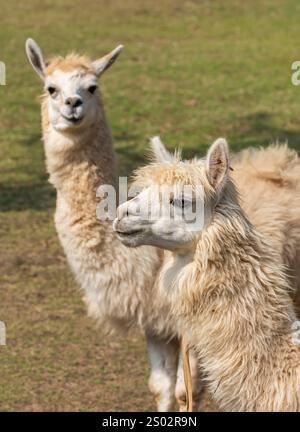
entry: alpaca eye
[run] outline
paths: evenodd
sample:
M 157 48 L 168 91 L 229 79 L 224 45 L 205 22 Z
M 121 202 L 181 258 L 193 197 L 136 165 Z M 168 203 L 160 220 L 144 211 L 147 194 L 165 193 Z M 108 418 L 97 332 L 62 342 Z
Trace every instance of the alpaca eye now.
M 170 201 L 171 204 L 176 207 L 180 209 L 182 209 L 190 207 L 191 203 L 190 201 L 182 198 L 183 199 L 173 199 L 172 202 Z
M 179 208 L 184 208 L 184 200 L 182 199 L 177 199 L 171 198 L 170 200 L 170 204 Z
M 52 95 L 56 92 L 56 88 L 52 86 L 49 86 L 47 89 L 47 90 L 50 95 Z
M 92 94 L 96 91 L 97 87 L 96 85 L 92 85 L 94 86 L 90 86 L 88 89 L 88 91 Z

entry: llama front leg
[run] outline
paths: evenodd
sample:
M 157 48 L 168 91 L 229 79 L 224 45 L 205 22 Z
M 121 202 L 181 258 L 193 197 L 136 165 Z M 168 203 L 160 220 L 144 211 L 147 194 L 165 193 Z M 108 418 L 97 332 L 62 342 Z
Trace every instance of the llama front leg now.
M 193 391 L 193 411 L 197 411 L 199 406 L 200 399 L 203 385 L 202 387 L 199 365 L 199 362 L 196 357 L 192 349 L 189 349 L 189 358 L 191 374 Z M 180 351 L 177 372 L 177 378 L 175 390 L 175 394 L 177 402 L 178 403 L 180 412 L 187 412 L 187 406 L 186 391 L 184 379 L 182 359 L 182 354 Z
M 179 341 L 175 339 L 168 341 L 152 335 L 147 334 L 146 337 L 150 368 L 149 389 L 154 396 L 156 401 L 158 412 L 167 412 L 175 410 L 175 390 L 177 369 L 179 348 Z

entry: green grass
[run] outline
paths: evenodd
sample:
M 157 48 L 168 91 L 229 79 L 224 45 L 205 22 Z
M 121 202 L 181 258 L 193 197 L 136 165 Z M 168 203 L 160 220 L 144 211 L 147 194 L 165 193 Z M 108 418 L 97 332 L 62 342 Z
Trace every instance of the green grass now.
M 145 160 L 148 136 L 159 134 L 170 148 L 182 147 L 185 155 L 203 154 L 211 142 L 219 136 L 227 137 L 232 149 L 236 150 L 250 145 L 261 146 L 276 140 L 288 140 L 291 147 L 300 150 L 300 127 L 299 114 L 300 88 L 291 85 L 291 63 L 300 58 L 299 43 L 299 20 L 300 4 L 298 0 L 204 1 L 163 0 L 159 2 L 128 0 L 74 2 L 70 0 L 52 1 L 29 0 L 25 2 L 12 0 L 1 3 L 0 58 L 7 66 L 7 85 L 0 87 L 0 318 L 7 326 L 7 347 L 0 347 L 0 410 L 141 410 L 154 409 L 146 387 L 147 370 L 144 343 L 138 335 L 105 337 L 86 316 L 78 288 L 74 282 L 56 237 L 53 222 L 55 194 L 47 182 L 41 138 L 38 95 L 41 91 L 41 83 L 28 64 L 24 50 L 25 39 L 30 36 L 36 39 L 46 54 L 62 54 L 75 50 L 97 58 L 122 42 L 126 46 L 122 56 L 102 79 L 102 88 L 119 158 L 121 175 L 128 174 Z

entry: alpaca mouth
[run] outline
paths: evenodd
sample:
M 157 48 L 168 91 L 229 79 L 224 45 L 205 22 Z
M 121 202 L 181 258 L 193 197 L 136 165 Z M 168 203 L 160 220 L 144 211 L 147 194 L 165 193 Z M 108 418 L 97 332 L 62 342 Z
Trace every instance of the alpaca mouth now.
M 116 230 L 117 235 L 121 237 L 128 237 L 136 235 L 142 232 L 142 231 L 140 228 L 139 230 L 123 231 Z
M 68 117 L 62 114 L 61 114 L 64 119 L 73 124 L 76 124 L 80 122 L 83 118 L 84 117 L 78 117 L 72 116 Z

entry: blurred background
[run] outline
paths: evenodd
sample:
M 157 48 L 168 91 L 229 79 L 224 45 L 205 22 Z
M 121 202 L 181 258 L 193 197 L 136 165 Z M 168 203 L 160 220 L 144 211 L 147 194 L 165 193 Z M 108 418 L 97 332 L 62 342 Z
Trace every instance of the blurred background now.
M 24 44 L 27 37 L 34 37 L 46 55 L 77 51 L 97 59 L 120 43 L 125 45 L 124 51 L 114 66 L 102 77 L 101 86 L 119 160 L 121 175 L 127 175 L 145 161 L 149 137 L 158 133 L 169 148 L 182 147 L 184 156 L 203 155 L 210 143 L 219 136 L 226 136 L 233 151 L 249 146 L 261 146 L 277 140 L 288 141 L 290 146 L 300 150 L 299 87 L 293 86 L 291 80 L 293 62 L 300 59 L 299 36 L 300 4 L 298 0 L 213 0 L 142 0 L 84 0 L 49 0 L 1 1 L 0 58 L 6 65 L 6 85 L 0 87 L 0 318 L 7 325 L 7 346 L 0 346 L 0 411 L 111 410 L 151 410 L 155 408 L 147 387 L 147 367 L 144 341 L 138 332 L 125 336 L 104 337 L 87 316 L 79 290 L 69 270 L 54 229 L 55 192 L 47 182 L 41 137 L 39 96 L 43 85 L 31 68 L 25 55 Z

